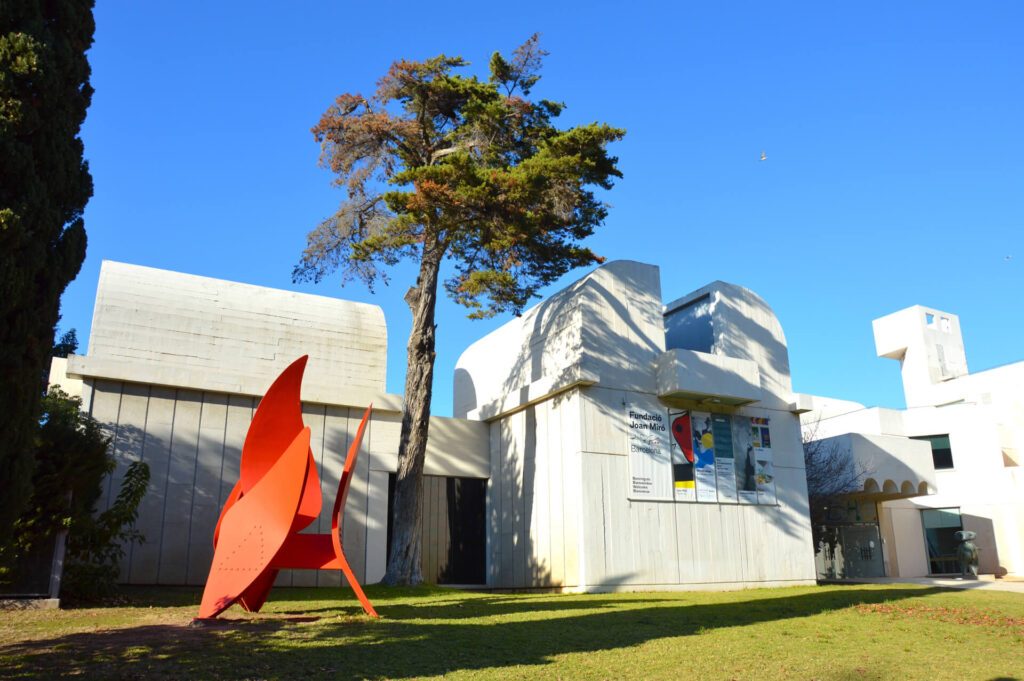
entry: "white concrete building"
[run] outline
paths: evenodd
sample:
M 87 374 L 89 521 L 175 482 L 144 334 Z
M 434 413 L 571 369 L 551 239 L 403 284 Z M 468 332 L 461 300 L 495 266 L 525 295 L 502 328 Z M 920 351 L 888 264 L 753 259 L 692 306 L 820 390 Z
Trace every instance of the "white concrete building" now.
M 583 589 L 719 588 L 809 582 L 814 579 L 799 421 L 793 410 L 787 353 L 782 329 L 768 306 L 752 292 L 720 281 L 662 307 L 658 267 L 620 260 L 604 266 L 467 348 L 457 363 L 455 387 L 455 415 L 489 422 L 491 475 L 488 487 L 488 583 L 497 586 L 570 586 Z M 674 423 L 680 415 L 716 421 L 714 432 L 704 434 L 716 460 L 703 475 L 687 470 L 671 429 L 642 426 Z M 752 420 L 770 431 L 761 449 L 768 462 L 765 483 L 749 489 L 737 481 L 733 447 L 750 434 Z
M 784 334 L 770 308 L 752 292 L 719 281 L 663 307 L 657 267 L 631 262 L 606 264 L 472 345 L 460 357 L 455 375 L 454 418 L 431 420 L 424 519 L 424 573 L 432 582 L 485 584 L 497 588 L 560 588 L 578 590 L 711 588 L 810 583 L 815 578 L 797 402 L 792 393 Z M 346 550 L 361 581 L 378 582 L 386 562 L 390 474 L 395 470 L 401 397 L 384 393 L 386 329 L 379 307 L 107 262 L 103 265 L 88 353 L 54 365 L 53 381 L 80 390 L 86 408 L 111 430 L 120 473 L 130 460 L 147 460 L 153 476 L 137 522 L 147 541 L 131 550 L 121 577 L 130 583 L 201 584 L 210 563 L 213 523 L 237 476 L 240 449 L 255 402 L 279 371 L 301 354 L 310 354 L 303 391 L 305 423 L 311 427 L 325 498 L 332 498 L 351 432 L 368 401 L 376 406 L 348 502 L 344 532 Z M 337 574 L 291 571 L 280 576 L 285 585 L 338 584 Z M 329 528 L 326 516 L 311 531 Z M 117 472 L 107 493 L 116 494 Z
M 878 356 L 899 360 L 907 408 L 900 410 L 864 407 L 860 404 L 824 398 L 808 398 L 805 403 L 814 408 L 802 416 L 805 427 L 816 438 L 842 444 L 847 441 L 872 441 L 888 454 L 882 465 L 867 459 L 855 448 L 845 447 L 867 472 L 864 492 L 852 499 L 850 508 L 861 518 L 837 517 L 837 525 L 876 525 L 883 541 L 883 561 L 879 566 L 886 575 L 912 577 L 959 572 L 953 553 L 956 545 L 952 535 L 960 529 L 976 531 L 981 574 L 1024 574 L 1024 399 L 1024 361 L 972 374 L 968 370 L 958 316 L 917 305 L 873 321 Z M 902 473 L 891 470 L 896 461 L 906 467 Z M 871 569 L 854 561 L 853 570 Z M 881 488 L 891 483 L 888 494 Z
M 322 517 L 307 531 L 330 532 L 330 513 L 349 442 L 368 403 L 375 404 L 347 501 L 344 529 L 345 551 L 359 580 L 379 582 L 386 564 L 389 475 L 396 470 L 401 398 L 384 392 L 387 334 L 382 311 L 377 306 L 265 288 L 107 261 L 102 265 L 87 355 L 56 361 L 50 380 L 83 397 L 84 407 L 110 430 L 118 466 L 100 503 L 105 506 L 116 493 L 127 462 L 140 459 L 150 464 L 150 489 L 141 504 L 137 526 L 147 541 L 131 547 L 121 572 L 122 581 L 135 584 L 204 584 L 212 557 L 212 532 L 222 505 L 238 477 L 241 448 L 256 403 L 280 371 L 302 354 L 310 355 L 302 388 L 304 421 L 310 428 L 325 502 Z M 437 418 L 431 420 L 431 439 L 426 464 L 428 505 L 432 522 L 423 531 L 432 539 L 424 557 L 424 573 L 434 580 L 448 565 L 448 535 L 439 531 L 450 511 L 455 513 L 475 480 L 482 498 L 484 481 L 489 475 L 486 428 L 477 422 Z M 279 585 L 338 585 L 340 573 L 325 571 L 282 571 Z M 483 561 L 483 541 L 475 550 Z

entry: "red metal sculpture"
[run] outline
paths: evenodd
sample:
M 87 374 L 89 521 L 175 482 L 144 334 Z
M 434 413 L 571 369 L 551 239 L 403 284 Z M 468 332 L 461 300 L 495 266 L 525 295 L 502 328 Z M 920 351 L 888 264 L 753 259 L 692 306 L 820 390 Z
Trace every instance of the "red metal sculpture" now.
M 301 381 L 308 356 L 303 356 L 287 367 L 271 386 L 256 410 L 242 449 L 239 479 L 225 503 L 214 533 L 214 556 L 200 607 L 199 619 L 214 618 L 236 602 L 248 611 L 255 612 L 263 607 L 279 569 L 341 569 L 368 616 L 379 617 L 359 585 L 343 551 L 342 520 L 345 503 L 360 445 L 372 407 L 368 406 L 349 449 L 332 513 L 331 534 L 298 534 L 319 516 L 322 503 L 317 467 L 310 448 L 310 429 L 302 423 L 300 395 Z

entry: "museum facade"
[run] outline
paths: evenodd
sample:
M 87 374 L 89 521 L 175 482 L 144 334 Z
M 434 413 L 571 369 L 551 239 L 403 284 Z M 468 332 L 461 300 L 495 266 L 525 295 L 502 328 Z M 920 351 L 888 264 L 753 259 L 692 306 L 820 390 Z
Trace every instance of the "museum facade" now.
M 431 418 L 422 530 L 424 576 L 436 583 L 575 590 L 722 588 L 814 583 L 815 575 L 801 442 L 799 398 L 792 393 L 784 334 L 769 305 L 747 289 L 718 281 L 664 306 L 657 266 L 619 260 L 600 267 L 468 347 L 456 364 L 453 418 Z M 212 534 L 218 513 L 237 478 L 241 446 L 255 405 L 274 377 L 297 356 L 310 355 L 301 397 L 325 498 L 333 496 L 350 439 L 367 404 L 375 405 L 346 505 L 342 537 L 358 580 L 370 584 L 382 578 L 388 553 L 389 509 L 397 461 L 401 396 L 385 393 L 387 328 L 380 307 L 112 262 L 103 262 L 87 353 L 54 362 L 50 381 L 83 398 L 83 406 L 108 429 L 117 465 L 100 505 L 109 504 L 130 461 L 147 461 L 152 477 L 135 526 L 147 540 L 130 548 L 122 566 L 122 581 L 137 584 L 204 584 L 212 556 Z M 282 571 L 278 585 L 337 585 L 336 572 Z M 327 511 L 308 531 L 321 532 L 330 526 Z
M 432 417 L 425 469 L 422 571 L 428 582 L 514 589 L 619 590 L 738 588 L 866 577 L 946 575 L 956 572 L 954 532 L 976 531 L 982 574 L 1024 573 L 1024 401 L 1024 362 L 970 374 L 957 316 L 917 305 L 874 321 L 877 354 L 900 361 L 907 409 L 892 410 L 792 392 L 786 336 L 768 304 L 748 289 L 718 281 L 664 304 L 657 266 L 618 260 L 602 266 L 470 345 L 455 366 L 453 418 Z M 120 575 L 127 584 L 204 584 L 212 557 L 212 534 L 219 513 L 238 477 L 241 448 L 256 404 L 275 377 L 296 358 L 308 354 L 301 408 L 325 499 L 333 497 L 351 440 L 366 405 L 374 405 L 346 505 L 342 539 L 356 576 L 363 583 L 379 582 L 386 567 L 402 400 L 385 389 L 387 330 L 383 312 L 376 306 L 107 261 L 101 269 L 88 351 L 53 363 L 50 380 L 77 396 L 111 436 L 116 468 L 105 487 L 98 511 L 110 504 L 131 461 L 146 461 L 152 476 L 135 525 L 146 541 L 128 548 Z M 827 545 L 812 546 L 802 440 L 812 440 L 860 470 L 856 488 L 828 510 Z M 278 585 L 338 585 L 341 575 L 330 571 L 283 570 Z M 331 525 L 327 509 L 306 531 L 324 533 Z
M 861 486 L 830 511 L 829 529 L 839 541 L 834 551 L 818 552 L 818 572 L 820 577 L 917 577 L 958 575 L 961 569 L 956 557 L 957 531 L 975 531 L 981 575 L 1024 575 L 1024 411 L 1024 361 L 970 374 L 958 316 L 935 308 L 912 306 L 872 322 L 877 356 L 899 361 L 906 409 L 886 409 L 830 398 L 805 396 L 810 410 L 802 414 L 806 434 L 825 450 L 841 453 L 860 468 Z M 920 480 L 921 489 L 914 489 L 907 479 Z

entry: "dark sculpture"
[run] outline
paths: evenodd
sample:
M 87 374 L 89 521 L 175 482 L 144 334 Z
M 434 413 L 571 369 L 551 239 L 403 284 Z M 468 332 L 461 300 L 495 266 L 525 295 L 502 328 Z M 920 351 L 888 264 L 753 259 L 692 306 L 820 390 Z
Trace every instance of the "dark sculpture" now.
M 977 535 L 972 531 L 959 531 L 954 534 L 955 539 L 960 542 L 957 547 L 956 552 L 959 563 L 961 574 L 964 578 L 974 579 L 978 579 L 979 552 L 978 548 L 973 542 Z

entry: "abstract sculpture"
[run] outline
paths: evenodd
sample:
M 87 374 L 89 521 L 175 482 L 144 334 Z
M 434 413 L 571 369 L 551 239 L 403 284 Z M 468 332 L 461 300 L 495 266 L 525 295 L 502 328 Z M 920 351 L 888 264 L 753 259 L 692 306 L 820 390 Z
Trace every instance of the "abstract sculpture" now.
M 298 534 L 319 516 L 322 503 L 317 467 L 310 448 L 310 429 L 302 423 L 300 395 L 302 377 L 308 356 L 303 356 L 286 368 L 270 387 L 254 414 L 242 449 L 239 479 L 226 501 L 214 532 L 214 556 L 200 606 L 199 619 L 214 618 L 236 602 L 249 612 L 257 612 L 266 601 L 279 569 L 341 569 L 368 616 L 379 617 L 363 592 L 344 554 L 342 539 L 342 518 L 346 499 L 361 441 L 372 407 L 367 408 L 349 448 L 331 517 L 331 534 Z
M 977 536 L 975 532 L 971 531 L 958 531 L 954 533 L 954 538 L 959 542 L 956 551 L 962 577 L 966 579 L 978 579 L 979 554 L 979 550 L 973 541 Z

